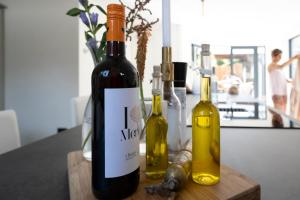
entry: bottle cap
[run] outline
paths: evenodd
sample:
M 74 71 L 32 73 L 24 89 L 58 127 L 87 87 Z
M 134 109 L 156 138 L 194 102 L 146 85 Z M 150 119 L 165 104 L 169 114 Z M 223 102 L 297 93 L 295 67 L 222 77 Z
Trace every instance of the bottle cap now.
M 174 66 L 174 87 L 185 87 L 186 85 L 186 81 L 187 67 L 187 63 L 185 62 L 173 62 Z
M 123 5 L 119 4 L 109 4 L 107 7 L 107 36 L 106 34 L 107 41 L 119 41 L 124 42 L 125 40 L 125 8 Z
M 155 77 L 161 77 L 161 66 L 157 65 L 153 66 L 153 72 L 152 76 Z
M 125 7 L 123 5 L 119 4 L 109 4 L 107 7 L 107 17 L 108 19 L 113 18 L 118 18 L 122 20 L 125 20 Z
M 209 75 L 209 77 L 212 73 L 210 61 L 210 45 L 208 44 L 202 44 L 201 47 L 201 63 L 200 74 L 205 75 Z

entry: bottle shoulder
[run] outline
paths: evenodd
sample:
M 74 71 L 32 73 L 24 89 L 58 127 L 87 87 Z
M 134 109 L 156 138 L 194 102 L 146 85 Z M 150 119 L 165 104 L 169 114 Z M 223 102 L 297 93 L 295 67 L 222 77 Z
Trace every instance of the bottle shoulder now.
M 104 60 L 95 67 L 92 73 L 92 81 L 100 84 L 96 84 L 102 87 L 108 87 L 112 86 L 117 87 L 123 85 L 121 86 L 128 87 L 137 87 L 139 84 L 138 77 L 138 73 L 136 69 L 125 57 L 119 58 L 106 57 L 105 60 Z
M 172 90 L 170 97 L 169 102 L 168 100 L 168 105 L 171 107 L 175 108 L 179 110 L 181 109 L 181 104 L 179 99 L 173 91 Z
M 157 132 L 167 134 L 168 128 L 168 124 L 166 120 L 163 116 L 157 116 L 153 115 L 147 120 L 146 127 L 146 135 L 150 134 L 157 133 Z
M 219 116 L 219 112 L 217 107 L 211 102 L 200 101 L 194 108 L 193 111 L 193 115 L 207 115 L 214 114 Z
M 97 73 L 100 71 L 107 70 L 114 70 L 122 72 L 128 72 L 137 73 L 137 71 L 135 67 L 126 59 L 126 57 L 115 58 L 111 57 L 107 57 L 95 67 L 92 74 Z
M 148 118 L 147 123 L 147 124 L 151 124 L 155 123 L 162 124 L 167 124 L 167 121 L 163 115 L 157 115 L 153 114 Z
M 215 104 L 211 103 L 212 105 L 212 109 L 217 116 L 219 117 L 219 112 L 218 108 Z

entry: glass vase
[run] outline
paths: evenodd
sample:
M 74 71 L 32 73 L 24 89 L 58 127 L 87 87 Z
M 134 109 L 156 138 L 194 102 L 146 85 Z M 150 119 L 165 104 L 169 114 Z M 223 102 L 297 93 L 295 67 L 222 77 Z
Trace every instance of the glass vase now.
M 92 152 L 91 154 L 92 148 L 92 100 L 91 95 L 90 95 L 84 111 L 82 126 L 82 134 L 81 141 L 83 156 L 86 160 L 91 161 L 92 159 Z M 93 60 L 94 66 L 95 67 L 98 65 L 101 59 L 97 58 L 95 49 L 94 49 L 92 44 L 86 43 L 87 46 L 91 54 Z M 97 42 L 97 48 L 99 48 L 99 42 Z
M 82 128 L 82 146 L 83 156 L 86 160 L 91 161 L 92 159 L 91 151 L 92 149 L 92 144 L 91 140 L 92 136 L 92 106 L 91 95 L 88 100 L 87 104 L 85 108 L 83 119 Z

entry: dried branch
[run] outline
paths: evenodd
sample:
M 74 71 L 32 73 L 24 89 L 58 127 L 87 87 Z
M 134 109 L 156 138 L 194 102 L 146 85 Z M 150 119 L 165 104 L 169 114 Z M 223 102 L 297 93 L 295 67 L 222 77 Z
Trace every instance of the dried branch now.
M 125 6 L 125 8 L 129 10 L 128 14 L 126 17 L 126 40 L 130 40 L 132 39 L 131 35 L 135 32 L 139 35 L 143 33 L 144 31 L 149 30 L 151 31 L 152 26 L 159 21 L 158 17 L 155 21 L 149 22 L 144 16 L 143 18 L 143 14 L 148 13 L 146 14 L 152 15 L 152 13 L 150 9 L 146 8 L 146 5 L 152 0 L 135 0 L 134 7 L 134 8 L 129 7 L 128 5 L 124 4 L 122 0 L 119 0 L 120 3 Z
M 125 6 L 129 11 L 126 17 L 126 40 L 131 40 L 132 38 L 131 34 L 136 33 L 138 38 L 137 45 L 138 43 L 137 50 L 136 58 L 137 68 L 138 70 L 140 75 L 140 79 L 143 80 L 144 76 L 145 62 L 146 61 L 147 45 L 152 30 L 152 26 L 158 22 L 159 21 L 158 17 L 156 20 L 152 21 L 147 20 L 144 16 L 145 14 L 152 15 L 152 13 L 150 9 L 146 8 L 146 5 L 152 0 L 135 0 L 134 7 L 134 8 L 129 7 L 131 6 L 126 5 L 120 0 L 118 1 Z
M 144 78 L 144 73 L 146 57 L 147 49 L 147 45 L 149 38 L 151 34 L 149 30 L 147 30 L 143 32 L 138 36 L 138 40 L 137 42 L 138 46 L 138 50 L 136 56 L 137 67 L 140 77 L 141 80 L 145 79 Z

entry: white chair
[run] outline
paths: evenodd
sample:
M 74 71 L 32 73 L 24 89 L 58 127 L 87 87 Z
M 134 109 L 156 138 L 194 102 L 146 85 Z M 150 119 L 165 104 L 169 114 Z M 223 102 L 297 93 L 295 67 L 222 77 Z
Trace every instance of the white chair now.
M 15 111 L 11 110 L 7 110 L 5 111 L 0 111 L 0 154 L 10 151 L 17 148 L 21 146 L 20 143 L 20 136 L 17 118 Z
M 82 96 L 80 97 L 75 97 L 71 99 L 71 117 L 72 127 L 74 127 L 82 124 L 83 120 L 83 119 L 85 108 L 87 104 L 89 97 L 90 96 Z

